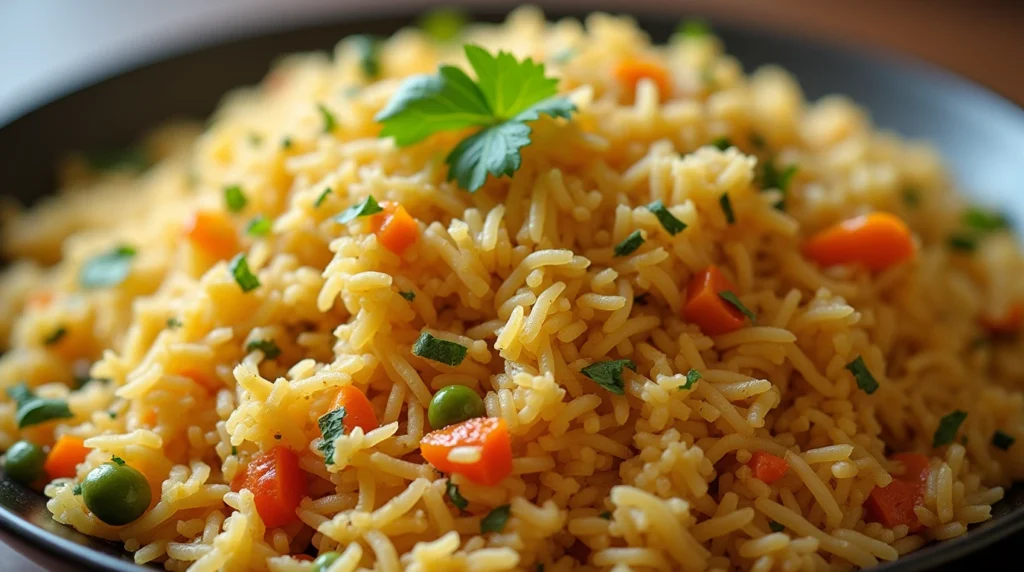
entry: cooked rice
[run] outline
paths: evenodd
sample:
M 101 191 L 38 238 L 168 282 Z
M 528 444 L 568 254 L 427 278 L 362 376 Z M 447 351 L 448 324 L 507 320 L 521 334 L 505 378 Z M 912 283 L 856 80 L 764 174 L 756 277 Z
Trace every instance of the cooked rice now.
M 333 55 L 301 54 L 282 60 L 259 87 L 232 92 L 205 131 L 178 126 L 158 131 L 145 144 L 161 161 L 139 176 L 91 173 L 80 161 L 67 164 L 59 196 L 9 218 L 2 237 L 5 254 L 13 260 L 0 281 L 0 387 L 25 381 L 41 395 L 68 399 L 74 419 L 17 430 L 11 401 L 0 402 L 0 448 L 22 438 L 46 445 L 65 432 L 84 437 L 94 450 L 78 468 L 77 481 L 114 453 L 146 474 L 159 498 L 145 516 L 121 528 L 101 523 L 63 481 L 45 487 L 54 518 L 92 536 L 122 541 L 136 559 L 174 570 L 310 570 L 288 554 L 342 551 L 331 571 L 568 569 L 811 570 L 873 566 L 987 520 L 1004 487 L 1024 476 L 1024 457 L 989 445 L 995 429 L 1024 439 L 1023 395 L 1012 386 L 1024 377 L 1024 349 L 1017 340 L 978 345 L 978 316 L 1003 312 L 1024 295 L 1022 258 L 1011 236 L 994 236 L 969 257 L 951 254 L 945 243 L 964 208 L 938 158 L 928 147 L 874 130 L 866 113 L 841 96 L 806 103 L 794 78 L 775 68 L 759 69 L 747 78 L 714 38 L 653 46 L 631 20 L 601 15 L 547 24 L 536 10 L 518 10 L 501 26 L 470 26 L 465 41 L 544 60 L 580 110 L 571 121 L 541 118 L 518 171 L 471 195 L 448 182 L 442 157 L 457 140 L 448 134 L 402 150 L 378 135 L 373 117 L 407 75 L 433 71 L 440 60 L 465 63 L 458 46 L 433 44 L 419 30 L 401 30 L 381 46 L 383 79 L 365 86 L 354 55 L 344 42 Z M 452 477 L 471 506 L 464 514 L 447 502 L 442 478 L 417 453 L 432 392 L 454 383 L 485 391 L 486 414 L 505 418 L 513 436 L 514 474 L 493 488 Z M 875 276 L 856 269 L 822 270 L 799 255 L 801 238 L 840 219 L 875 210 L 897 213 L 912 227 L 919 245 L 914 261 Z M 183 219 L 199 207 L 223 209 L 223 187 L 241 184 L 250 203 L 238 229 L 258 212 L 274 220 L 270 237 L 243 239 L 261 288 L 242 294 L 223 261 L 211 260 L 180 238 Z M 249 491 L 232 492 L 227 485 L 249 458 L 282 443 L 299 453 L 310 485 L 295 524 L 266 531 Z M 680 317 L 685 280 L 712 262 L 722 267 L 759 318 L 757 326 L 712 338 Z M 891 482 L 889 452 L 920 451 L 933 457 L 917 532 L 865 522 L 864 502 L 872 488 Z M 340 225 L 332 217 L 368 195 L 401 203 L 420 222 L 421 238 L 402 258 L 388 251 L 360 224 Z M 336 464 L 326 467 L 315 443 L 335 388 L 352 384 L 366 391 L 382 424 L 336 440 Z M 83 261 L 123 243 L 138 249 L 128 280 L 114 289 L 82 290 L 76 282 Z M 648 79 L 629 94 L 610 77 L 609 63 L 634 54 L 659 59 L 671 68 L 675 95 L 665 102 Z M 774 208 L 778 194 L 758 192 L 754 173 L 769 153 L 800 168 L 784 212 Z M 451 368 L 410 355 L 421 330 L 470 348 L 463 364 Z M 625 370 L 626 396 L 613 395 L 577 372 L 604 357 L 634 360 L 637 372 Z M 791 471 L 769 486 L 744 464 L 756 450 L 786 457 Z M 930 448 L 939 419 L 954 408 L 968 412 L 962 443 Z M 861 354 L 881 386 L 872 396 L 860 391 L 843 367 Z M 670 237 L 644 205 L 658 198 L 689 228 Z M 503 532 L 480 535 L 480 517 L 507 503 L 512 516 Z M 646 247 L 621 259 L 610 249 L 634 229 L 646 231 Z M 274 360 L 244 347 L 257 339 L 274 339 L 283 352 Z M 317 103 L 332 109 L 340 127 L 323 135 Z M 717 202 L 728 191 L 738 222 L 728 226 Z M 678 390 L 691 367 L 704 375 L 690 390 Z M 101 382 L 68 389 L 84 369 Z M 725 135 L 746 151 L 706 146 Z M 49 305 L 26 304 L 30 294 L 52 292 Z M 68 331 L 58 345 L 41 342 L 59 326 Z M 180 372 L 206 371 L 211 389 Z M 920 193 L 916 206 L 900 198 L 907 187 Z M 745 143 L 756 133 L 769 150 Z M 479 450 L 452 453 L 471 460 Z

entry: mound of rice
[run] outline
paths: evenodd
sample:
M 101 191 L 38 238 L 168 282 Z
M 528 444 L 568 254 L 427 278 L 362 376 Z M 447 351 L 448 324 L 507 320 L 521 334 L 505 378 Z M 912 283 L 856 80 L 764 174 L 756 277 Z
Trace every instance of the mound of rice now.
M 502 25 L 470 25 L 457 43 L 436 43 L 416 29 L 401 30 L 380 46 L 381 80 L 366 83 L 351 44 L 342 42 L 334 54 L 297 54 L 281 61 L 260 86 L 230 93 L 206 130 L 176 125 L 153 134 L 144 148 L 159 160 L 142 174 L 94 172 L 77 160 L 65 165 L 60 195 L 7 218 L 1 239 L 10 264 L 0 283 L 0 388 L 25 382 L 41 396 L 66 399 L 74 417 L 18 430 L 12 400 L 0 402 L 0 448 L 24 438 L 45 446 L 63 434 L 78 435 L 92 448 L 75 481 L 116 454 L 147 475 L 157 501 L 143 517 L 123 527 L 111 527 L 92 516 L 66 479 L 45 486 L 53 518 L 87 534 L 123 542 L 137 561 L 176 570 L 311 570 L 312 563 L 288 555 L 341 551 L 331 570 L 816 570 L 870 567 L 988 520 L 1006 485 L 1024 476 L 1024 455 L 992 446 L 994 431 L 1024 439 L 1023 348 L 1017 338 L 993 339 L 979 324 L 980 316 L 1005 314 L 1024 294 L 1022 257 L 1010 233 L 993 233 L 968 254 L 948 247 L 965 207 L 932 150 L 874 130 L 866 113 L 841 96 L 806 103 L 795 80 L 780 69 L 759 69 L 748 78 L 712 35 L 656 46 L 630 20 L 600 15 L 548 24 L 536 10 L 519 10 Z M 399 150 L 373 119 L 407 75 L 433 72 L 441 60 L 465 67 L 462 42 L 542 60 L 578 109 L 572 120 L 540 118 L 515 176 L 491 179 L 473 195 L 446 181 L 445 155 L 458 140 L 450 133 Z M 432 393 L 453 383 L 479 391 L 489 416 L 504 418 L 512 434 L 513 473 L 495 487 L 436 472 L 418 453 Z M 914 259 L 878 274 L 851 267 L 821 268 L 801 256 L 800 244 L 811 232 L 871 210 L 895 213 L 913 229 Z M 294 524 L 267 530 L 247 489 L 232 493 L 229 483 L 254 455 L 282 444 L 296 452 L 309 485 Z M 681 315 L 688 278 L 710 264 L 719 265 L 758 320 L 735 332 L 711 338 Z M 200 208 L 225 212 L 224 187 L 242 187 L 248 204 L 230 216 L 260 287 L 243 293 L 227 265 L 182 238 L 183 221 Z M 891 453 L 913 451 L 931 458 L 917 530 L 867 521 L 864 504 L 871 490 L 892 482 Z M 339 224 L 337 214 L 368 195 L 402 204 L 421 227 L 419 242 L 398 257 L 360 223 Z M 382 427 L 336 439 L 336 464 L 325 466 L 317 422 L 339 387 L 353 384 L 367 393 Z M 79 284 L 84 262 L 123 244 L 136 249 L 127 278 L 114 287 L 86 289 Z M 659 60 L 671 73 L 670 98 L 647 78 L 626 90 L 609 68 L 626 56 Z M 411 345 L 423 331 L 468 347 L 468 357 L 455 368 L 411 355 Z M 631 359 L 637 371 L 625 370 L 625 395 L 614 395 L 578 372 L 602 359 Z M 779 191 L 762 192 L 757 178 L 765 161 L 799 166 L 781 210 Z M 747 463 L 756 450 L 786 458 L 790 471 L 770 485 L 754 477 Z M 955 443 L 933 449 L 939 419 L 956 409 L 968 413 Z M 644 205 L 659 199 L 688 227 L 673 237 Z M 870 396 L 859 388 L 846 366 L 860 355 L 881 387 Z M 507 503 L 512 514 L 502 531 L 481 534 L 481 517 Z M 614 257 L 613 247 L 638 228 L 647 242 L 629 256 Z M 245 226 L 259 213 L 273 221 L 268 236 L 248 236 Z M 461 512 L 445 496 L 449 476 L 470 504 Z M 270 359 L 250 342 L 272 339 L 281 352 Z M 337 129 L 325 135 L 320 104 L 337 118 Z M 719 202 L 729 194 L 736 222 L 728 222 Z M 724 151 L 709 144 L 721 136 L 735 144 Z M 691 368 L 703 378 L 681 390 Z

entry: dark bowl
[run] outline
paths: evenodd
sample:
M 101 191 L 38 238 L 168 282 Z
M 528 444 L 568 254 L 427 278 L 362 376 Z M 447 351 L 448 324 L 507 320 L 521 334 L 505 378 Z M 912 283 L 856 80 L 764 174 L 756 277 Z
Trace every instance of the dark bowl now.
M 878 53 L 726 25 L 715 26 L 726 47 L 749 71 L 766 64 L 778 64 L 795 73 L 809 99 L 841 92 L 868 109 L 877 125 L 908 137 L 928 140 L 940 150 L 962 190 L 977 200 L 999 206 L 1018 222 L 1024 221 L 1024 193 L 1020 193 L 1024 158 L 1024 111 L 991 92 L 964 79 L 925 64 Z M 389 33 L 411 22 L 410 17 L 338 22 L 246 37 L 235 27 L 230 35 L 243 38 L 195 50 L 194 38 L 180 45 L 176 55 L 110 78 L 95 78 L 97 82 L 53 101 L 49 101 L 0 128 L 0 171 L 4 176 L 4 193 L 28 203 L 54 190 L 53 164 L 69 151 L 110 147 L 130 143 L 152 127 L 173 117 L 205 118 L 229 88 L 257 82 L 279 54 L 331 48 L 339 38 L 352 33 Z M 75 569 L 139 570 L 116 544 L 89 538 L 50 519 L 42 496 L 0 477 L 0 526 L 21 537 L 40 551 L 68 561 Z M 1024 541 L 1024 534 L 1014 534 L 1024 527 L 1024 482 L 1009 490 L 1005 499 L 994 507 L 995 517 L 959 538 L 927 547 L 878 570 L 907 572 L 928 569 L 958 570 L 968 566 L 1002 570 L 1017 557 L 1014 543 Z M 680 15 L 638 15 L 639 22 L 657 40 L 667 39 Z M 267 30 L 265 22 L 248 30 Z M 483 19 L 496 19 L 494 13 L 481 15 Z

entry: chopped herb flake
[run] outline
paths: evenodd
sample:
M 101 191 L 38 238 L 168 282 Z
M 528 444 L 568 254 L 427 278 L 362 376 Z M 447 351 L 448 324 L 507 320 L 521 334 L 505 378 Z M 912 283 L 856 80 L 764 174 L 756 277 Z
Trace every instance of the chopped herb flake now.
M 290 137 L 286 137 L 282 139 L 281 145 L 282 149 L 288 150 L 289 149 L 293 146 L 293 141 Z
M 446 485 L 446 495 L 455 507 L 457 507 L 460 511 L 464 511 L 468 506 L 469 502 L 461 495 L 458 486 L 449 479 Z
M 726 290 L 719 293 L 719 297 L 733 306 L 748 318 L 752 321 L 751 322 L 756 324 L 756 315 L 741 302 L 734 292 Z
M 359 217 L 369 216 L 383 211 L 372 195 L 368 195 L 363 201 L 349 207 L 334 219 L 338 222 L 344 224 L 352 221 Z
M 318 448 L 325 455 L 325 464 L 329 465 L 334 463 L 334 457 L 335 449 L 334 442 L 337 437 L 345 434 L 343 421 L 346 416 L 346 411 L 344 407 L 340 407 L 325 414 L 318 419 L 318 425 L 323 438 Z
M 413 346 L 412 351 L 413 355 L 441 363 L 451 366 L 457 366 L 461 364 L 465 357 L 468 351 L 466 347 L 457 343 L 437 338 L 426 332 L 423 331 Z
M 50 334 L 43 340 L 44 345 L 48 345 L 47 346 L 55 344 L 61 340 L 67 334 L 67 330 L 64 326 L 60 326 Z
M 73 488 L 72 490 L 72 494 L 76 496 L 81 496 L 82 492 L 82 486 L 80 483 L 76 483 Z
M 763 189 L 779 189 L 784 195 L 789 192 L 789 187 L 798 170 L 797 165 L 793 164 L 784 167 L 781 171 L 776 168 L 773 160 L 766 160 L 763 167 L 761 180 Z
M 775 533 L 782 532 L 785 530 L 785 526 L 773 520 L 769 520 L 769 526 L 770 530 Z
M 686 229 L 687 225 L 674 216 L 662 202 L 660 199 L 647 205 L 647 209 L 655 215 L 661 225 L 669 234 L 673 236 Z
M 412 301 L 414 300 L 416 296 L 414 292 L 410 291 L 399 291 L 398 294 L 408 301 Z
M 735 224 L 735 216 L 728 193 L 723 193 L 719 200 L 720 205 L 728 224 Z
M 89 259 L 82 268 L 79 275 L 79 282 L 86 289 L 117 286 L 123 282 L 130 273 L 132 261 L 136 254 L 136 250 L 131 247 L 121 245 L 107 252 Z
M 117 456 L 112 456 L 111 461 L 113 463 L 119 466 L 125 466 L 126 462 L 121 458 Z
M 432 10 L 420 20 L 419 26 L 429 37 L 438 42 L 448 42 L 454 40 L 461 32 L 466 23 L 467 19 L 463 12 L 454 8 L 446 7 Z
M 323 132 L 328 134 L 334 131 L 337 125 L 336 119 L 332 112 L 322 103 L 317 104 L 318 112 L 320 112 L 323 124 Z
M 231 449 L 231 454 L 232 456 L 236 456 L 238 455 L 238 451 L 236 446 L 232 446 Z
M 678 387 L 679 390 L 687 390 L 691 389 L 696 382 L 702 378 L 700 372 L 695 369 L 690 369 L 686 375 L 686 383 Z
M 364 75 L 368 79 L 373 79 L 377 78 L 380 72 L 379 51 L 379 43 L 377 38 L 371 35 L 360 34 L 349 37 L 349 39 L 357 55 L 360 67 Z
M 321 192 L 318 196 L 313 203 L 314 208 L 318 208 L 323 204 L 326 199 L 328 195 L 332 193 L 332 189 L 328 187 Z
M 933 437 L 933 447 L 937 448 L 954 442 L 957 433 L 961 425 L 967 416 L 967 413 L 961 410 L 956 410 L 941 418 Z
M 973 207 L 965 210 L 962 216 L 962 221 L 964 225 L 972 230 L 982 233 L 990 233 L 995 232 L 1009 228 L 1009 222 L 1005 215 L 988 211 L 977 207 Z
M 270 234 L 272 227 L 272 221 L 263 215 L 258 215 L 249 222 L 246 231 L 248 235 L 256 237 L 264 237 Z
M 117 412 L 113 411 L 109 411 L 107 412 L 110 419 L 113 420 L 117 418 Z
M 711 145 L 722 151 L 724 151 L 733 146 L 729 138 L 724 136 L 722 136 L 715 139 L 711 142 Z
M 481 521 L 480 529 L 482 534 L 490 532 L 501 532 L 505 527 L 510 514 L 510 505 L 502 505 L 490 511 Z
M 875 392 L 880 386 L 868 369 L 861 355 L 857 356 L 852 362 L 848 363 L 845 367 L 854 377 L 859 388 L 869 395 Z
M 952 250 L 965 253 L 970 253 L 976 251 L 978 244 L 976 238 L 963 234 L 953 234 L 948 239 L 948 245 Z
M 618 360 L 596 362 L 581 369 L 580 373 L 596 382 L 600 386 L 613 393 L 619 395 L 625 395 L 623 373 L 623 369 L 627 367 L 636 372 L 636 365 L 632 360 L 624 359 Z
M 229 211 L 233 213 L 239 213 L 244 209 L 248 202 L 248 200 L 242 190 L 241 185 L 231 185 L 224 188 L 224 196 L 226 205 Z
M 705 20 L 697 19 L 683 20 L 677 27 L 676 34 L 680 37 L 686 39 L 693 39 L 706 37 L 712 33 L 710 25 Z
M 249 292 L 259 287 L 260 282 L 257 276 L 253 274 L 248 265 L 246 256 L 243 252 L 233 258 L 229 264 L 229 269 L 235 280 L 243 292 Z
M 634 231 L 618 244 L 614 248 L 614 256 L 619 257 L 626 256 L 636 251 L 645 241 L 645 237 L 640 229 Z
M 11 387 L 6 390 L 7 395 L 20 407 L 25 403 L 36 398 L 34 392 L 29 388 L 25 382 L 19 382 L 19 383 Z
M 175 317 L 171 317 L 166 320 L 166 327 L 170 329 L 176 329 L 183 326 L 183 324 L 181 320 Z
M 250 342 L 246 345 L 245 350 L 248 353 L 258 350 L 262 351 L 266 359 L 271 360 L 275 359 L 280 355 L 281 351 L 277 344 L 272 340 L 256 340 Z
M 61 399 L 34 397 L 26 401 L 19 403 L 16 413 L 16 420 L 19 429 L 46 422 L 51 420 L 72 418 L 73 416 L 65 400 Z
M 1012 436 L 1000 430 L 996 430 L 993 435 L 991 441 L 992 445 L 1004 451 L 1009 449 L 1015 442 L 1015 438 Z

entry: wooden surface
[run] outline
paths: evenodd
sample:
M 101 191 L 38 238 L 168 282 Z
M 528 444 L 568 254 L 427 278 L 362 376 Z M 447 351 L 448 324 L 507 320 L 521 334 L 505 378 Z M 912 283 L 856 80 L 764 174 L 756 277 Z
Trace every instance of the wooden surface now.
M 637 9 L 703 13 L 713 17 L 856 45 L 864 45 L 916 56 L 973 79 L 1024 106 L 1024 0 L 645 0 L 611 1 L 595 0 L 584 5 L 608 9 L 625 6 Z M 0 100 L 0 124 L 4 109 L 26 108 L 41 97 L 59 92 L 71 79 L 85 80 L 89 74 L 118 67 L 141 52 L 130 49 L 144 37 L 162 39 L 147 55 L 174 45 L 182 35 L 216 37 L 218 30 L 204 25 L 204 13 L 235 11 L 239 21 L 251 22 L 273 12 L 275 21 L 282 21 L 281 6 L 288 6 L 290 22 L 301 22 L 301 15 L 342 17 L 347 12 L 375 10 L 375 4 L 348 0 L 228 0 L 177 0 L 163 3 L 122 0 L 35 0 L 0 4 Z M 12 572 L 36 572 L 62 569 L 59 563 L 43 554 L 33 552 L 23 543 L 0 530 L 0 569 Z M 428 5 L 432 3 L 416 0 L 388 0 L 391 8 Z M 575 0 L 562 2 L 533 2 L 540 5 L 580 6 L 585 3 Z

